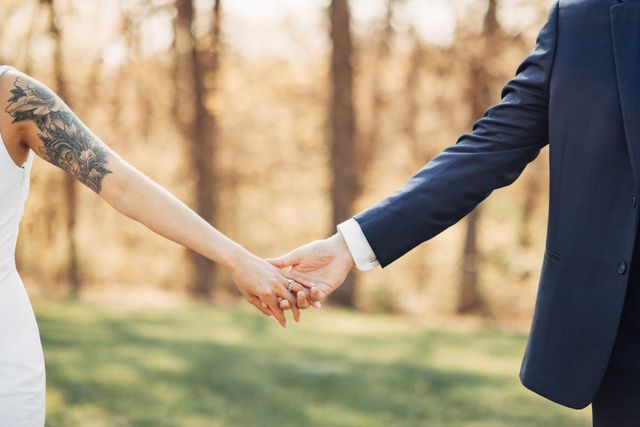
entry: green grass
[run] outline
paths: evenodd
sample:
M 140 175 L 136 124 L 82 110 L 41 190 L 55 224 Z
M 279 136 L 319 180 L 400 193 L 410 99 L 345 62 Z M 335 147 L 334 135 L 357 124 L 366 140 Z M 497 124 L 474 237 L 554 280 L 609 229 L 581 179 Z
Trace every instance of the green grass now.
M 590 408 L 578 411 L 558 406 L 527 390 L 518 381 L 518 371 L 526 339 L 525 334 L 505 333 L 484 329 L 460 332 L 425 328 L 408 319 L 327 311 L 306 312 L 302 323 L 283 330 L 264 317 L 245 308 L 226 308 L 192 305 L 171 311 L 121 312 L 91 305 L 40 301 L 35 304 L 47 364 L 47 427 L 100 426 L 268 427 L 273 426 L 371 427 L 382 426 L 537 426 L 590 427 Z

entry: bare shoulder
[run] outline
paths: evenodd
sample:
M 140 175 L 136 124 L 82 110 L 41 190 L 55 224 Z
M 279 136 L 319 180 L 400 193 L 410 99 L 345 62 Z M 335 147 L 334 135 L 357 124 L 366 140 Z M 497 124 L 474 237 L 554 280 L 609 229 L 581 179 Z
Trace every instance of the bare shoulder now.
M 17 70 L 9 70 L 0 79 L 0 98 L 3 104 L 2 121 L 19 134 L 22 142 L 44 159 L 67 172 L 96 192 L 100 193 L 104 176 L 112 172 L 107 168 L 108 158 L 111 154 L 107 147 L 95 136 L 51 89 L 36 79 Z
M 14 127 L 19 128 L 25 127 L 27 118 L 55 104 L 56 103 L 55 94 L 42 83 L 36 79 L 12 67 L 7 67 L 0 77 L 0 110 L 3 114 L 2 120 L 9 120 Z
M 22 134 L 25 128 L 24 123 L 17 122 L 11 111 L 16 108 L 18 101 L 15 96 L 19 91 L 19 86 L 20 79 L 28 79 L 27 75 L 14 68 L 8 67 L 0 69 L 0 106 L 0 132 L 2 135 L 5 143 L 11 151 L 11 146 L 20 144 L 22 140 Z
M 54 93 L 42 83 L 36 79 L 14 68 L 10 68 L 0 76 L 0 100 L 3 112 L 8 116 L 13 123 L 19 126 L 35 116 L 41 115 L 46 111 L 52 109 L 60 108 L 61 106 Z
M 11 82 L 15 80 L 19 75 L 25 75 L 18 70 L 10 66 L 6 66 L 0 65 L 0 88 L 3 92 L 11 87 Z
M 0 99 L 5 108 L 2 109 L 7 113 L 7 104 L 12 103 L 11 98 L 13 98 L 21 86 L 26 87 L 28 83 L 34 79 L 15 68 L 11 67 L 4 68 L 0 67 Z

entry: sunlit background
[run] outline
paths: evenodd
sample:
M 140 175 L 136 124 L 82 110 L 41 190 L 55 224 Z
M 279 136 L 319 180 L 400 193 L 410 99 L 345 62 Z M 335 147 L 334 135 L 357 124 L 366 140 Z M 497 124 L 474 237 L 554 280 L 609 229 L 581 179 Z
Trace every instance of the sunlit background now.
M 243 304 L 226 273 L 114 212 L 103 200 L 79 185 L 70 188 L 60 171 L 38 159 L 32 174 L 32 190 L 21 229 L 17 263 L 36 308 L 47 359 L 49 426 L 138 426 L 390 426 L 493 426 L 586 425 L 586 413 L 564 410 L 525 390 L 516 379 L 531 319 L 543 254 L 548 197 L 548 152 L 546 148 L 512 186 L 497 190 L 466 218 L 386 268 L 353 275 L 326 309 L 303 314 L 303 323 L 282 331 Z M 337 224 L 394 191 L 441 150 L 454 143 L 500 96 L 500 90 L 531 49 L 552 1 L 548 0 L 198 0 L 3 0 L 0 4 L 0 61 L 27 72 L 55 89 L 92 130 L 123 157 L 185 201 L 226 234 L 260 256 L 276 256 L 306 242 L 331 235 Z M 349 13 L 331 15 L 331 10 L 347 3 Z

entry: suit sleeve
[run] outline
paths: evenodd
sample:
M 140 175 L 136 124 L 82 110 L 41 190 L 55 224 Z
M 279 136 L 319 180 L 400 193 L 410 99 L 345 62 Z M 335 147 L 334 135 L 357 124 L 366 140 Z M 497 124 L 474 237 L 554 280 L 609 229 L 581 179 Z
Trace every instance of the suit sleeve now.
M 487 110 L 481 119 L 475 122 L 471 132 L 460 136 L 455 144 L 444 149 L 412 177 L 403 188 L 355 217 L 382 267 L 386 266 L 421 243 L 437 235 L 466 216 L 495 189 L 509 185 L 518 178 L 528 163 L 535 159 L 541 150 L 548 142 L 548 118 L 549 82 L 555 55 L 559 5 L 557 0 L 550 10 L 548 19 L 538 35 L 535 46 L 529 55 L 518 67 L 515 77 L 503 87 L 501 101 Z

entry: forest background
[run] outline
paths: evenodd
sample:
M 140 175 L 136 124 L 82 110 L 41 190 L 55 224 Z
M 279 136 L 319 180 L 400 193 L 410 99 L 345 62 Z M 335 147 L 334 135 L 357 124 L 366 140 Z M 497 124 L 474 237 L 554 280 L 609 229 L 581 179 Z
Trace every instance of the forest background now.
M 532 48 L 551 1 L 547 0 L 312 0 L 131 0 L 91 2 L 76 0 L 3 0 L 0 4 L 0 63 L 10 64 L 44 81 L 60 94 L 94 132 L 130 162 L 185 201 L 219 229 L 262 257 L 276 256 L 306 242 L 331 235 L 340 222 L 394 191 L 445 147 L 455 143 L 491 105 L 500 100 L 500 91 Z M 526 329 L 530 324 L 543 254 L 548 198 L 548 149 L 544 148 L 513 185 L 496 191 L 467 217 L 383 270 L 353 274 L 330 302 L 362 311 L 401 313 L 432 321 L 472 315 L 492 325 Z M 109 208 L 100 198 L 64 177 L 61 172 L 39 160 L 33 170 L 32 191 L 20 233 L 18 265 L 31 294 L 122 300 L 143 304 L 193 298 L 219 304 L 231 303 L 239 298 L 228 276 L 209 262 L 157 236 Z

